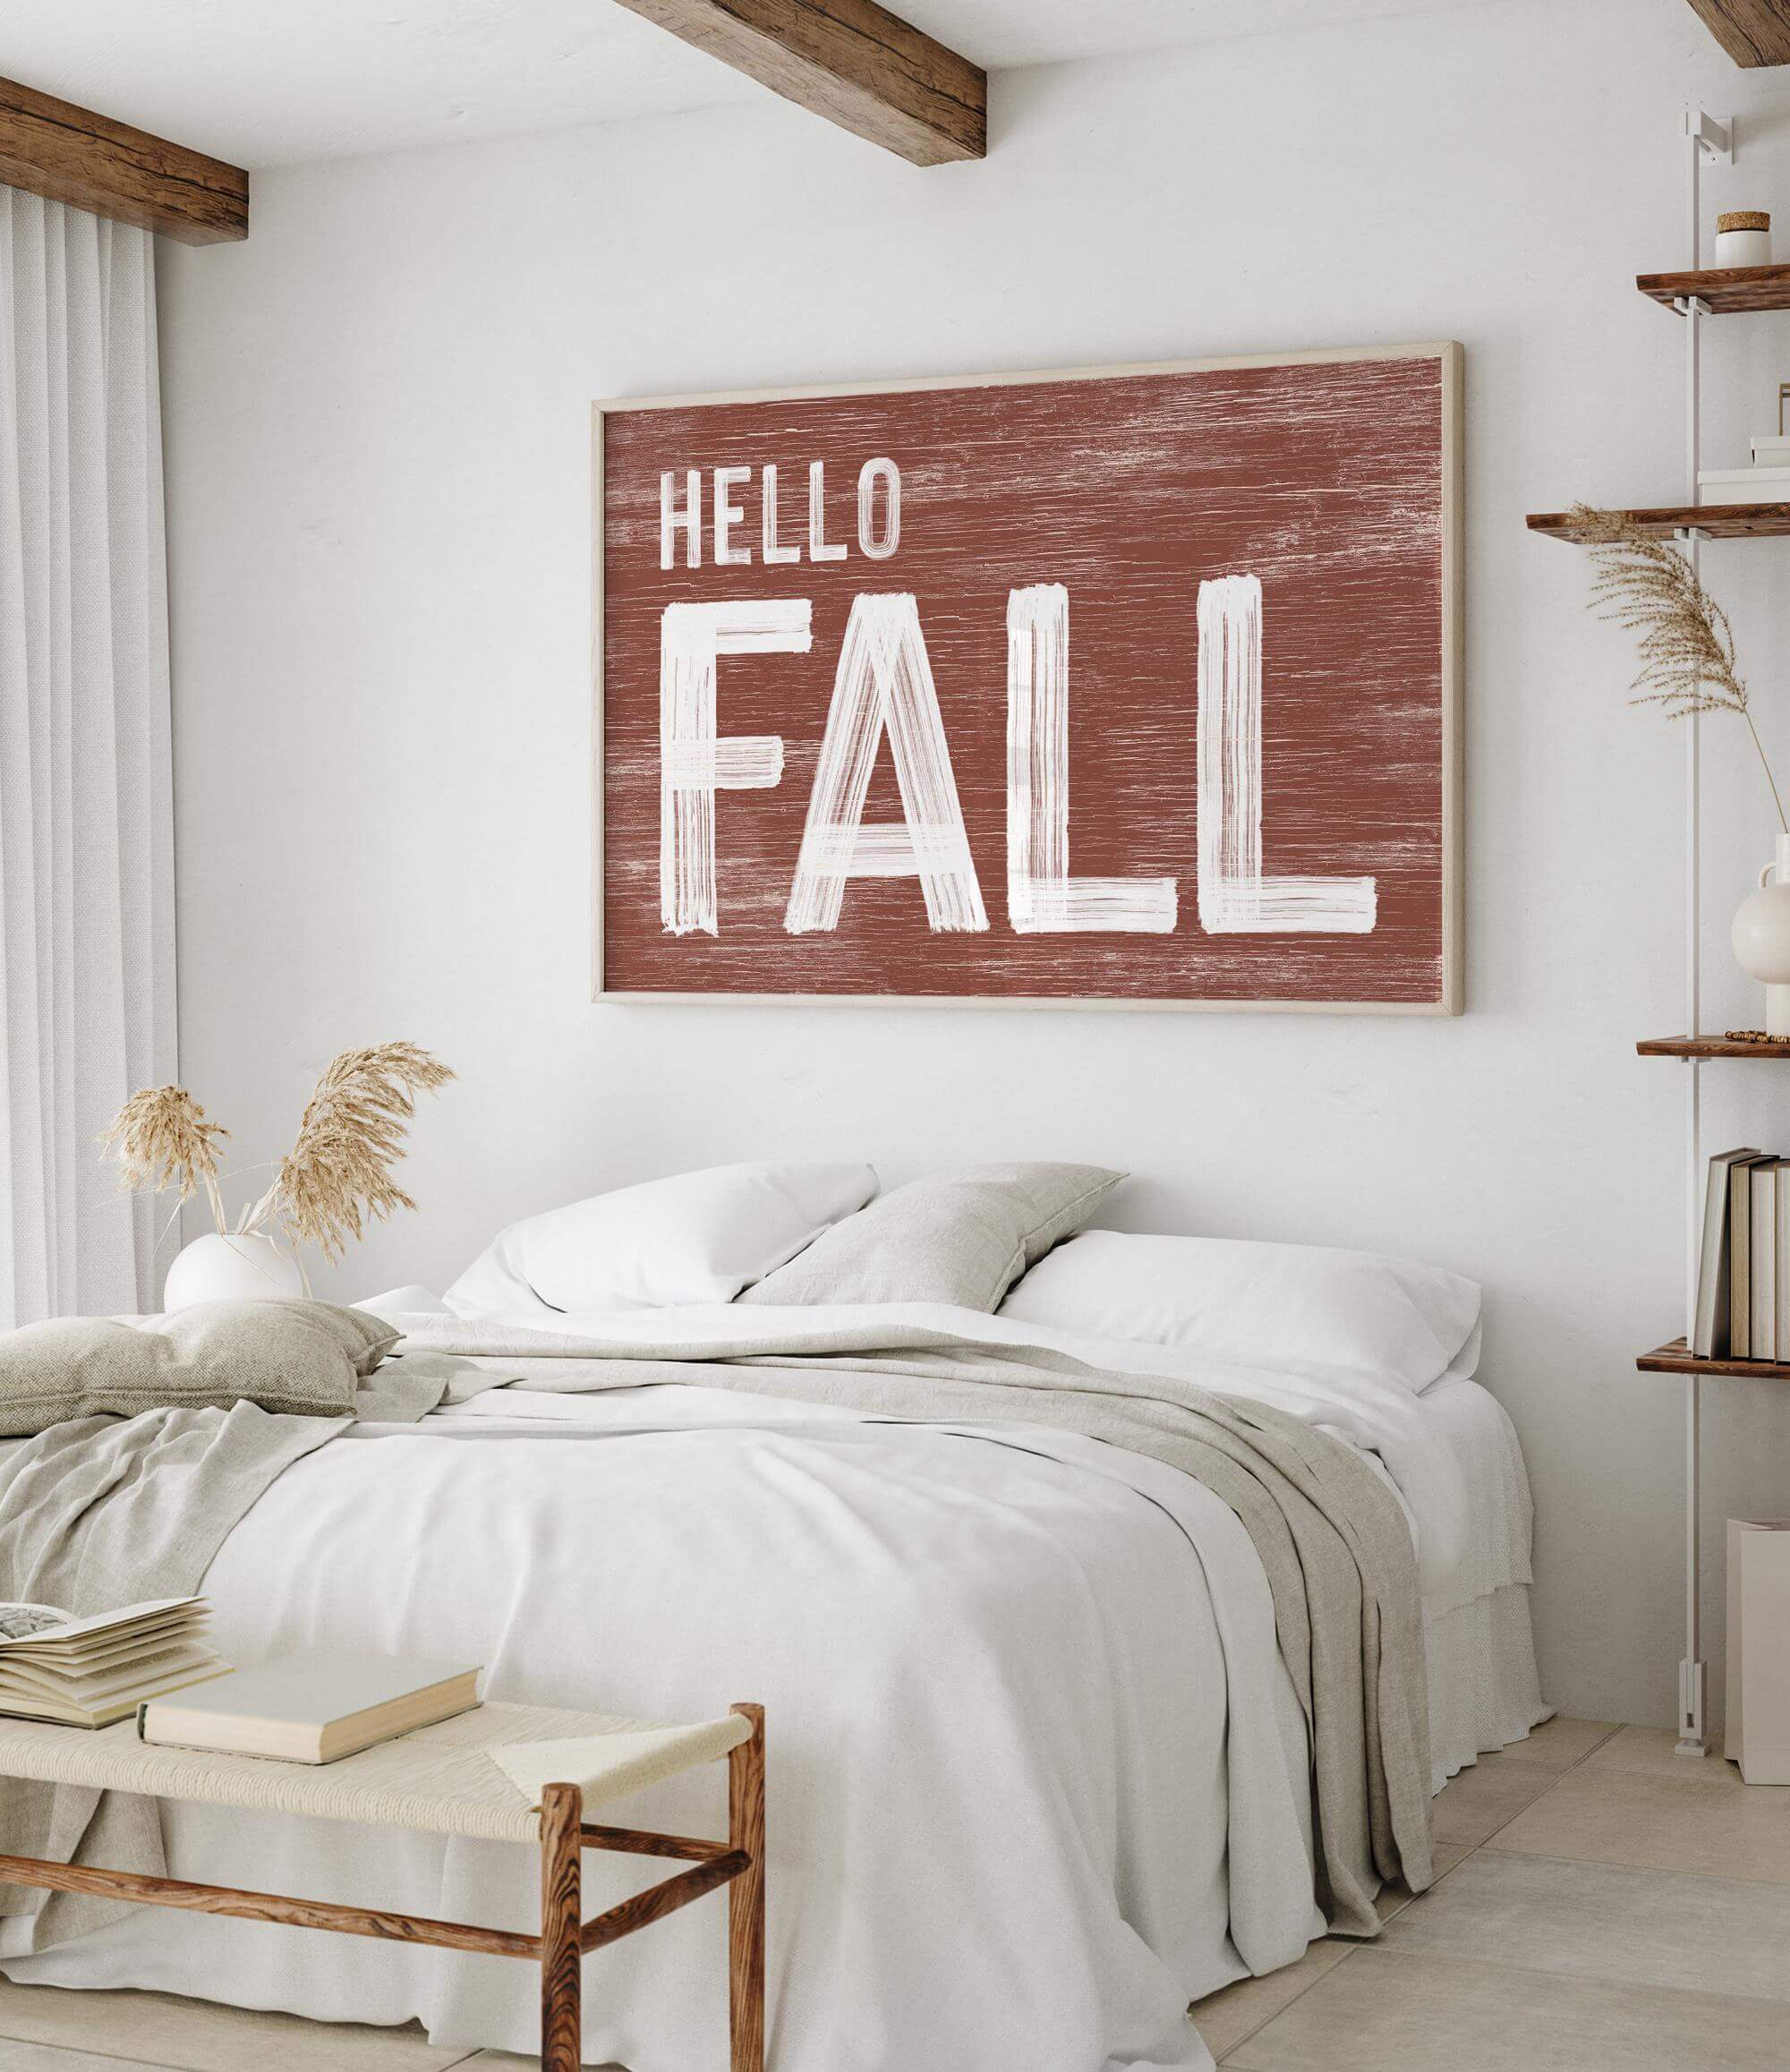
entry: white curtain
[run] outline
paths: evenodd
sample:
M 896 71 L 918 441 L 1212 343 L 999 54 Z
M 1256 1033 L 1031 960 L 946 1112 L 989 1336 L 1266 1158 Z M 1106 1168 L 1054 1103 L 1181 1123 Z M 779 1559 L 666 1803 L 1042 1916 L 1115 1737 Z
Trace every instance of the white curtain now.
M 95 1139 L 127 1094 L 175 1076 L 171 759 L 166 569 L 152 237 L 147 233 L 0 187 L 0 1328 L 57 1314 L 153 1309 L 154 1205 L 121 1197 Z

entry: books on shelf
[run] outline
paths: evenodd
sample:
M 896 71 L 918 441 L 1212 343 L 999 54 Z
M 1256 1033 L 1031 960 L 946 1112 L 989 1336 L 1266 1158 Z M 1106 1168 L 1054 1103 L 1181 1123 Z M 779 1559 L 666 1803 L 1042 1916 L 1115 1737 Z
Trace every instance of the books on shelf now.
M 219 1677 L 201 1690 L 152 1701 L 139 1712 L 139 1735 L 147 1742 L 311 1764 L 327 1763 L 476 1707 L 479 1668 L 414 1657 L 370 1656 L 324 1650 L 290 1655 Z
M 208 1607 L 201 1598 L 148 1601 L 81 1619 L 48 1605 L 0 1603 L 0 1713 L 90 1728 L 100 1727 L 129 1717 L 147 1700 L 228 1672 L 229 1667 L 203 1640 Z
M 1703 1217 L 1696 1310 L 1690 1351 L 1698 1358 L 1790 1360 L 1790 1159 L 1743 1147 L 1710 1158 Z

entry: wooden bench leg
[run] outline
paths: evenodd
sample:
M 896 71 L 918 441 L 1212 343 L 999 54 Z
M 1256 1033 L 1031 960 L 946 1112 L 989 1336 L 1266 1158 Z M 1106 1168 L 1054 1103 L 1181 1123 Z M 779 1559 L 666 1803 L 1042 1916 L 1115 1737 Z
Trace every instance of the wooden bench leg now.
M 541 2072 L 580 2072 L 582 2035 L 581 1863 L 583 1796 L 578 1786 L 554 1782 L 542 1788 L 541 1820 Z
M 753 1722 L 753 1736 L 729 1752 L 729 1846 L 750 1854 L 752 1865 L 731 1881 L 729 1891 L 731 2072 L 763 2072 L 765 2022 L 765 1904 L 764 1711 L 761 1706 L 743 1702 L 730 1709 Z

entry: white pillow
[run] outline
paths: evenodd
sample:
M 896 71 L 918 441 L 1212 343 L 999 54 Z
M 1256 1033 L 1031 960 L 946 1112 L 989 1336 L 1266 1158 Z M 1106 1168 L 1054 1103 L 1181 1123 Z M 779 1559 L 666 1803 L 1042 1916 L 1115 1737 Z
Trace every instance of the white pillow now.
M 1372 1374 L 1392 1379 L 1418 1394 L 1445 1374 L 1471 1373 L 1478 1349 L 1481 1294 L 1478 1283 L 1445 1269 L 1367 1252 L 1300 1245 L 1172 1235 L 1138 1235 L 1095 1230 L 1068 1239 L 1026 1273 L 998 1311 L 1001 1317 L 1088 1334 L 1184 1347 L 1205 1358 L 1295 1375 Z
M 567 1313 L 729 1302 L 747 1285 L 789 1259 L 834 1223 L 864 1206 L 876 1191 L 876 1174 L 867 1164 L 749 1164 L 698 1171 L 622 1189 L 515 1224 L 504 1230 L 446 1292 L 444 1301 L 459 1316 L 513 1314 L 540 1307 Z

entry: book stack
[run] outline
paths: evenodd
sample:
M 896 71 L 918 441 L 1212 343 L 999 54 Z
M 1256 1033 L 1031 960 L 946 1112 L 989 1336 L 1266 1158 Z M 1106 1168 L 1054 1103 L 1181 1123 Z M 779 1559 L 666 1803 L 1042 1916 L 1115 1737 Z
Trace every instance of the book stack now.
M 53 1607 L 13 1603 L 0 1605 L 0 1713 L 90 1728 L 101 1727 L 132 1715 L 144 1700 L 226 1672 L 230 1668 L 202 1639 L 208 1607 L 201 1598 L 142 1602 L 116 1611 L 78 1619 Z
M 1691 1350 L 1696 1357 L 1790 1361 L 1790 1159 L 1747 1147 L 1722 1153 L 1710 1160 L 1703 1224 L 1696 1316 Z
M 1699 502 L 1707 505 L 1790 501 L 1790 434 L 1756 438 L 1752 440 L 1752 465 L 1750 468 L 1699 472 Z

